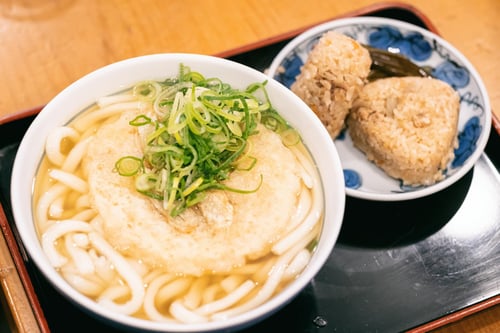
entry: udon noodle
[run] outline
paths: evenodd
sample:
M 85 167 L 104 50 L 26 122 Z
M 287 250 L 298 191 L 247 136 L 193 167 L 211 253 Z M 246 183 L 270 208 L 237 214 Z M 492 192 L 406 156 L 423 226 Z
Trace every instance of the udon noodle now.
M 121 176 L 100 158 L 116 161 L 120 154 L 140 152 L 142 145 L 133 145 L 144 135 L 139 128 L 123 127 L 138 115 L 159 116 L 153 102 L 138 97 L 131 89 L 99 100 L 70 123 L 53 131 L 47 140 L 45 154 L 36 179 L 34 198 L 35 219 L 42 245 L 50 262 L 71 286 L 110 310 L 150 320 L 190 323 L 210 321 L 232 317 L 258 306 L 271 298 L 302 272 L 309 262 L 320 231 L 323 214 L 322 190 L 316 169 L 307 149 L 300 141 L 285 145 L 285 136 L 258 124 L 258 133 L 250 137 L 249 150 L 257 157 L 254 169 L 262 178 L 261 184 L 247 182 L 246 170 L 235 170 L 224 183 L 232 185 L 220 190 L 210 190 L 204 200 L 186 209 L 180 216 L 185 218 L 191 214 L 209 219 L 211 205 L 215 205 L 218 219 L 219 209 L 218 195 L 225 194 L 223 202 L 235 206 L 228 223 L 206 222 L 177 226 L 174 218 L 162 211 L 162 202 L 136 192 L 128 185 L 135 183 L 131 178 Z M 291 180 L 293 193 L 284 195 L 282 201 L 276 201 L 275 188 L 284 180 Z M 274 151 L 276 143 L 268 143 L 269 138 L 278 143 L 290 167 L 284 165 L 279 152 L 270 152 L 264 149 L 268 144 Z M 118 192 L 132 202 L 119 203 L 120 198 L 106 190 Z M 162 253 L 157 255 L 147 244 L 158 244 Z M 253 208 L 262 212 L 236 212 L 240 207 Z M 236 188 L 253 189 L 248 192 L 227 190 Z M 150 210 L 146 213 L 139 210 L 142 204 Z M 132 220 L 126 220 L 127 214 L 136 214 Z M 212 234 L 213 240 L 200 238 Z M 122 193 L 122 184 L 129 188 Z M 148 221 L 136 222 L 145 216 Z M 110 205 L 115 211 L 106 212 Z M 281 176 L 278 172 L 294 174 Z M 142 227 L 153 230 L 140 231 Z

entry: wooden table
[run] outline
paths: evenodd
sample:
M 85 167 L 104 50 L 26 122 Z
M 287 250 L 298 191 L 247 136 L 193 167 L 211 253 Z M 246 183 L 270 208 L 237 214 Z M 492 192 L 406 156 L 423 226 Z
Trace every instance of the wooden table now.
M 63 88 L 83 75 L 109 63 L 139 55 L 162 52 L 189 52 L 207 54 L 215 54 L 320 22 L 378 2 L 370 0 L 352 0 L 348 1 L 314 0 L 301 1 L 279 0 L 268 1 L 260 0 L 155 0 L 133 1 L 105 0 L 1 0 L 0 5 L 0 120 L 14 113 L 45 104 Z M 500 30 L 500 0 L 457 1 L 453 0 L 405 0 L 427 16 L 443 37 L 453 44 L 473 63 L 483 79 L 489 93 L 494 114 L 500 118 L 500 44 L 498 37 Z M 500 305 L 480 312 L 436 330 L 436 332 L 500 332 Z

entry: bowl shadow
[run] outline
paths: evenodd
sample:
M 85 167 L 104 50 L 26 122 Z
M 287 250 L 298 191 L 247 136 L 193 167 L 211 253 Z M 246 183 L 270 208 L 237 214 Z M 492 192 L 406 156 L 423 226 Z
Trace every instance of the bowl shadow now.
M 343 225 L 338 239 L 338 243 L 355 247 L 382 248 L 409 245 L 424 239 L 440 230 L 456 213 L 462 204 L 467 194 L 472 181 L 473 169 L 459 180 L 445 189 L 431 195 L 417 199 L 401 201 L 372 201 L 347 196 Z

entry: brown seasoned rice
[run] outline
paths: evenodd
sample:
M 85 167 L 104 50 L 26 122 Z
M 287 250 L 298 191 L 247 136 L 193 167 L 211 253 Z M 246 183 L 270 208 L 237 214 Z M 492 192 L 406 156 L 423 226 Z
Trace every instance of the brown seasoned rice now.
M 318 116 L 329 132 L 332 138 L 336 138 L 344 126 L 345 119 L 354 100 L 363 86 L 370 71 L 371 59 L 368 51 L 354 39 L 334 31 L 330 31 L 322 35 L 317 44 L 311 51 L 307 60 L 301 69 L 301 73 L 297 77 L 295 83 L 291 86 L 291 90 L 307 103 Z
M 416 77 L 391 77 L 393 78 L 380 79 L 365 85 L 354 104 L 346 121 L 354 145 L 366 154 L 367 158 L 372 161 L 389 175 L 402 180 L 406 185 L 430 185 L 443 178 L 442 172 L 454 155 L 453 150 L 457 143 L 457 129 L 459 109 L 459 95 L 446 83 L 437 79 Z

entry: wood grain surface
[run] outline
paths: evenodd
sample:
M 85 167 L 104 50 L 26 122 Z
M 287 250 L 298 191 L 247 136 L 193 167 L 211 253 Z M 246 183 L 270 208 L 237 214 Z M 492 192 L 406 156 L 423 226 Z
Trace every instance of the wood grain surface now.
M 130 57 L 161 52 L 188 52 L 206 54 L 215 54 L 330 19 L 379 2 L 367 0 L 334 1 L 330 0 L 309 0 L 305 1 L 283 0 L 147 0 L 140 1 L 100 0 L 0 0 L 0 122 L 15 113 L 45 104 L 66 86 L 86 74 L 104 65 Z M 500 118 L 500 0 L 459 1 L 455 0 L 404 0 L 428 17 L 442 36 L 463 53 L 478 70 L 488 90 L 494 114 Z M 440 333 L 487 333 L 500 332 L 500 306 L 496 305 L 435 330 Z

